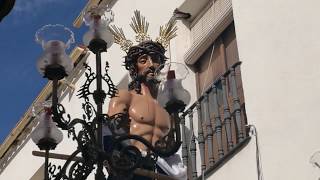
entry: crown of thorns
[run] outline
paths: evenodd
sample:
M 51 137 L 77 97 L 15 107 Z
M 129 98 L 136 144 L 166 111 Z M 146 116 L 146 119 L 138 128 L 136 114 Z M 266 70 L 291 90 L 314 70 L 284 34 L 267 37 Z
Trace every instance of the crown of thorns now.
M 129 70 L 132 68 L 130 67 L 135 67 L 135 63 L 137 59 L 141 56 L 145 54 L 147 54 L 152 57 L 153 60 L 160 60 L 158 61 L 162 64 L 166 61 L 167 57 L 163 54 L 165 54 L 165 49 L 160 43 L 149 40 L 148 41 L 144 41 L 140 43 L 137 45 L 130 47 L 130 48 L 125 57 L 124 65 L 127 70 Z
M 138 44 L 133 46 L 133 42 L 125 37 L 124 33 L 122 29 L 114 25 L 110 25 L 110 29 L 113 35 L 115 41 L 114 42 L 120 45 L 121 49 L 126 52 L 132 51 L 132 48 L 135 47 L 140 50 L 145 48 L 157 51 L 163 51 L 159 49 L 166 48 L 167 48 L 171 39 L 177 36 L 176 31 L 177 31 L 176 22 L 175 20 L 169 20 L 169 22 L 163 26 L 160 26 L 159 38 L 158 36 L 155 41 L 152 41 L 147 33 L 149 25 L 149 24 L 145 19 L 145 17 L 140 14 L 140 11 L 136 10 L 135 9 L 131 24 L 130 25 L 136 34 L 135 39 Z M 161 47 L 162 45 L 162 48 L 157 48 L 158 45 L 155 46 L 156 49 L 152 49 L 151 44 L 153 45 L 158 43 Z M 150 42 L 149 44 L 143 42 Z M 164 50 L 164 51 L 160 53 L 164 53 L 165 49 L 162 49 Z

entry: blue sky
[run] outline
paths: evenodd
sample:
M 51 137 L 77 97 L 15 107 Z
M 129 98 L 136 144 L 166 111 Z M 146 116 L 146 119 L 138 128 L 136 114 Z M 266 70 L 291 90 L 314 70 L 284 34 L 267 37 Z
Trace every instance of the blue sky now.
M 0 63 L 1 61 L 0 72 L 1 81 L 0 90 L 0 143 L 2 143 L 7 136 L 42 89 L 47 81 L 41 77 L 36 68 L 36 61 L 42 52 L 42 48 L 34 40 L 34 35 L 37 30 L 44 25 L 49 24 L 62 24 L 70 28 L 75 34 L 76 42 L 70 49 L 76 44 L 81 44 L 82 36 L 87 29 L 84 27 L 77 29 L 72 27 L 73 22 L 88 1 L 86 0 L 16 0 L 16 4 L 8 16 L 6 16 L 0 24 Z

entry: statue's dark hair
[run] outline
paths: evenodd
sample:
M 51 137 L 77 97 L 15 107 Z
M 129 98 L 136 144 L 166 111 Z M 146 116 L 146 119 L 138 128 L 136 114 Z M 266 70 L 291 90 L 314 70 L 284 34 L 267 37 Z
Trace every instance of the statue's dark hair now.
M 136 65 L 137 61 L 139 57 L 145 54 L 150 55 L 153 59 L 157 58 L 160 62 L 160 64 L 164 64 L 167 58 L 165 56 L 165 49 L 160 43 L 156 42 L 149 40 L 151 41 L 146 41 L 142 42 L 137 45 L 130 47 L 129 51 L 125 57 L 124 65 L 125 67 L 129 72 L 129 74 L 132 80 L 133 81 L 129 83 L 128 87 L 129 91 L 134 89 L 137 93 L 141 93 L 141 85 L 142 77 L 138 76 L 138 73 Z

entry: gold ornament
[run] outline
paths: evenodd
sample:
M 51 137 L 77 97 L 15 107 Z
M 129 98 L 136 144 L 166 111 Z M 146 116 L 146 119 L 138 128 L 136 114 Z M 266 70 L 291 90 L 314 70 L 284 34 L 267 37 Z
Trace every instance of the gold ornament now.
M 131 28 L 133 29 L 136 34 L 135 39 L 137 43 L 140 43 L 144 41 L 149 41 L 150 37 L 147 33 L 149 25 L 149 24 L 145 19 L 145 17 L 140 14 L 140 11 L 136 10 L 134 11 L 134 15 L 131 19 L 132 21 L 130 24 Z M 171 19 L 170 19 L 168 23 L 163 26 L 160 26 L 160 28 L 159 37 L 156 38 L 156 42 L 160 43 L 165 48 L 167 48 L 171 39 L 177 36 L 176 31 L 177 31 L 176 22 L 175 20 Z M 120 45 L 121 49 L 126 52 L 128 52 L 129 48 L 133 46 L 133 42 L 130 40 L 126 39 L 126 38 L 122 29 L 114 25 L 110 25 L 110 29 L 114 37 L 115 43 Z
M 170 40 L 177 36 L 176 32 L 177 30 L 176 21 L 174 20 L 169 20 L 169 22 L 164 26 L 160 26 L 160 28 L 159 37 L 157 38 L 156 39 L 157 42 L 163 45 L 164 48 L 167 48 L 170 42 Z
M 127 40 L 123 32 L 122 28 L 119 28 L 114 25 L 111 25 L 110 28 L 110 30 L 113 35 L 115 41 L 114 42 L 120 45 L 121 49 L 126 52 L 128 52 L 129 49 L 133 44 L 131 40 Z
M 134 17 L 132 17 L 132 22 L 130 24 L 131 28 L 133 29 L 136 34 L 136 42 L 140 43 L 144 41 L 150 40 L 150 38 L 148 34 L 147 33 L 149 25 L 150 24 L 146 21 L 144 16 L 141 16 L 140 11 L 136 10 L 134 12 Z

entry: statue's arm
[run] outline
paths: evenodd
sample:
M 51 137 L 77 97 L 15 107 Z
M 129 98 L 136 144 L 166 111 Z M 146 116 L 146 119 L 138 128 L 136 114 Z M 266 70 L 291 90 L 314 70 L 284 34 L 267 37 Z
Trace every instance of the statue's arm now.
M 127 115 L 131 100 L 131 94 L 129 91 L 123 90 L 119 90 L 115 97 L 111 98 L 110 103 L 109 101 L 108 115 L 111 116 L 112 116 L 119 113 L 124 113 L 121 115 L 116 117 L 119 117 L 115 119 L 112 119 L 116 121 L 120 120 L 121 121 L 114 124 L 120 124 L 120 127 L 111 125 L 115 123 L 113 123 L 112 122 L 110 127 L 114 127 L 115 128 L 111 128 L 113 132 L 119 135 L 125 133 L 125 134 L 129 133 L 129 128 L 130 128 L 129 124 L 129 120 Z M 127 141 L 122 141 L 121 144 L 130 144 L 130 141 L 126 140 Z
M 109 103 L 108 114 L 110 116 L 111 116 L 118 113 L 124 113 L 128 112 L 129 107 L 131 100 L 131 93 L 129 91 L 125 90 L 119 90 L 115 97 L 112 98 Z

